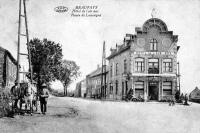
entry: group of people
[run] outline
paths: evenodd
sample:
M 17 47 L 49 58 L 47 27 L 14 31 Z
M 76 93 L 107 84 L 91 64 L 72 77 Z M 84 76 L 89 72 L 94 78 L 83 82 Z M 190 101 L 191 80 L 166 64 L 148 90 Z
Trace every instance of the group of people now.
M 181 103 L 181 104 L 189 106 L 187 105 L 189 105 L 188 101 L 189 101 L 188 95 L 187 94 L 183 95 L 183 93 L 180 95 L 181 94 L 175 95 L 175 98 L 174 96 L 170 98 L 172 99 L 169 100 L 169 106 L 174 106 L 175 104 L 175 102 Z
M 180 100 L 181 99 L 183 104 L 185 105 L 189 105 L 188 102 L 189 99 L 187 94 L 186 93 L 184 97 L 183 94 L 180 96 Z
M 15 82 L 15 84 L 11 89 L 10 91 L 11 93 L 13 103 L 13 107 L 15 110 L 18 109 L 18 103 L 20 100 L 20 110 L 21 108 L 23 100 L 25 100 L 25 96 L 26 97 L 30 96 L 30 94 L 24 93 L 22 87 L 19 86 L 17 82 Z M 40 104 L 41 113 L 45 115 L 47 111 L 47 103 L 49 95 L 49 92 L 46 84 L 44 83 L 43 83 L 40 88 L 39 91 L 38 95 L 39 94 L 38 96 L 37 95 L 36 93 L 36 98 L 37 96 L 38 98 L 39 96 Z

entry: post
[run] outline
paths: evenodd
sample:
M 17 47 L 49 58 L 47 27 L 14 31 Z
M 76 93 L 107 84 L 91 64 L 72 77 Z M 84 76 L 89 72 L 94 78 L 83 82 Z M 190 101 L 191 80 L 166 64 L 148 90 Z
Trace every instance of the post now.
M 178 67 L 178 76 L 177 74 L 179 85 L 178 84 L 179 87 L 179 93 L 181 91 L 180 86 L 180 66 L 179 62 L 177 63 Z
M 101 99 L 103 95 L 103 80 L 105 80 L 104 83 L 104 89 L 105 91 L 106 80 L 106 66 L 105 53 L 105 40 L 103 43 L 103 47 L 102 58 L 102 62 L 101 75 L 101 82 L 100 95 Z M 105 77 L 102 76 L 104 76 L 105 74 Z
M 20 60 L 19 56 L 20 52 L 20 40 L 21 26 L 21 0 L 19 0 L 19 17 L 18 30 L 18 41 L 17 54 L 17 71 L 16 78 L 18 86 L 19 88 L 19 77 L 20 79 L 19 70 L 19 64 Z
M 26 0 L 23 0 L 24 10 L 25 21 L 26 33 L 27 44 L 28 50 L 28 58 L 29 64 L 30 74 L 31 84 L 33 80 L 32 77 L 32 70 L 31 57 L 30 47 L 29 40 L 28 26 L 27 21 L 26 8 L 26 2 L 25 4 Z
M 103 53 L 104 58 L 103 56 L 104 64 L 104 68 L 105 66 L 104 71 L 104 97 L 106 97 L 106 88 L 107 90 L 106 83 L 106 61 L 105 57 L 106 59 L 105 46 L 105 40 L 103 46 L 104 46 Z
M 102 59 L 102 63 L 101 74 L 101 83 L 100 94 L 100 98 L 102 98 L 102 94 L 103 84 L 103 61 Z

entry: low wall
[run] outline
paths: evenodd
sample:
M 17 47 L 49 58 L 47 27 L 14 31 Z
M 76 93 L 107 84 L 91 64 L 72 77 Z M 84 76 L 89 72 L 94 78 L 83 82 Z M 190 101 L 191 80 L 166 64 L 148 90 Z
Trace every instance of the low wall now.
M 9 89 L 0 89 L 0 119 L 1 117 L 12 116 L 13 112 L 12 114 L 11 100 L 11 96 L 9 91 L 7 90 Z

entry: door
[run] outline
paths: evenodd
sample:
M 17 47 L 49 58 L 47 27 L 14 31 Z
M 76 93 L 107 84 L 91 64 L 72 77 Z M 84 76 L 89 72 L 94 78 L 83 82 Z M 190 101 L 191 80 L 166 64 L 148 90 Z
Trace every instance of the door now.
M 122 82 L 122 101 L 124 98 L 124 82 Z
M 158 86 L 158 82 L 149 82 L 149 94 L 148 95 L 150 100 L 158 100 L 158 88 L 159 90 Z

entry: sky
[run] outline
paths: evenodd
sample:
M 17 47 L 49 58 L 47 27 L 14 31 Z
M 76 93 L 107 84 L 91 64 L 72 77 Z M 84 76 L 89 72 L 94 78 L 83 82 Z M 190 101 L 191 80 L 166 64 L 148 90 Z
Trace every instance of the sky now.
M 135 34 L 135 27 L 142 27 L 145 21 L 151 18 L 151 12 L 154 7 L 156 10 L 156 17 L 164 21 L 167 26 L 169 31 L 173 31 L 173 35 L 178 35 L 178 44 L 180 47 L 178 54 L 178 61 L 180 62 L 181 82 L 181 90 L 184 92 L 189 92 L 197 86 L 200 87 L 200 63 L 199 59 L 200 55 L 200 8 L 200 0 L 108 0 L 41 0 L 27 0 L 27 11 L 29 34 L 30 39 L 38 37 L 40 39 L 46 38 L 61 44 L 63 49 L 64 59 L 73 60 L 80 66 L 81 76 L 77 80 L 73 82 L 69 89 L 70 90 L 75 89 L 75 83 L 85 78 L 85 76 L 97 68 L 97 64 L 101 64 L 102 49 L 103 41 L 106 41 L 106 55 L 110 55 L 110 48 L 115 46 L 116 43 L 122 43 L 124 37 L 126 33 Z M 16 59 L 17 53 L 17 39 L 18 17 L 18 12 L 19 0 L 0 0 L 0 46 L 9 50 Z M 99 17 L 77 17 L 71 16 L 73 9 L 77 6 L 97 6 L 98 13 L 102 15 Z M 57 6 L 64 6 L 68 8 L 68 12 L 59 13 L 54 10 Z M 58 88 L 62 88 L 61 83 L 55 82 L 52 87 Z M 21 49 L 25 49 L 25 45 L 22 45 Z M 22 58 L 21 62 L 26 62 Z

